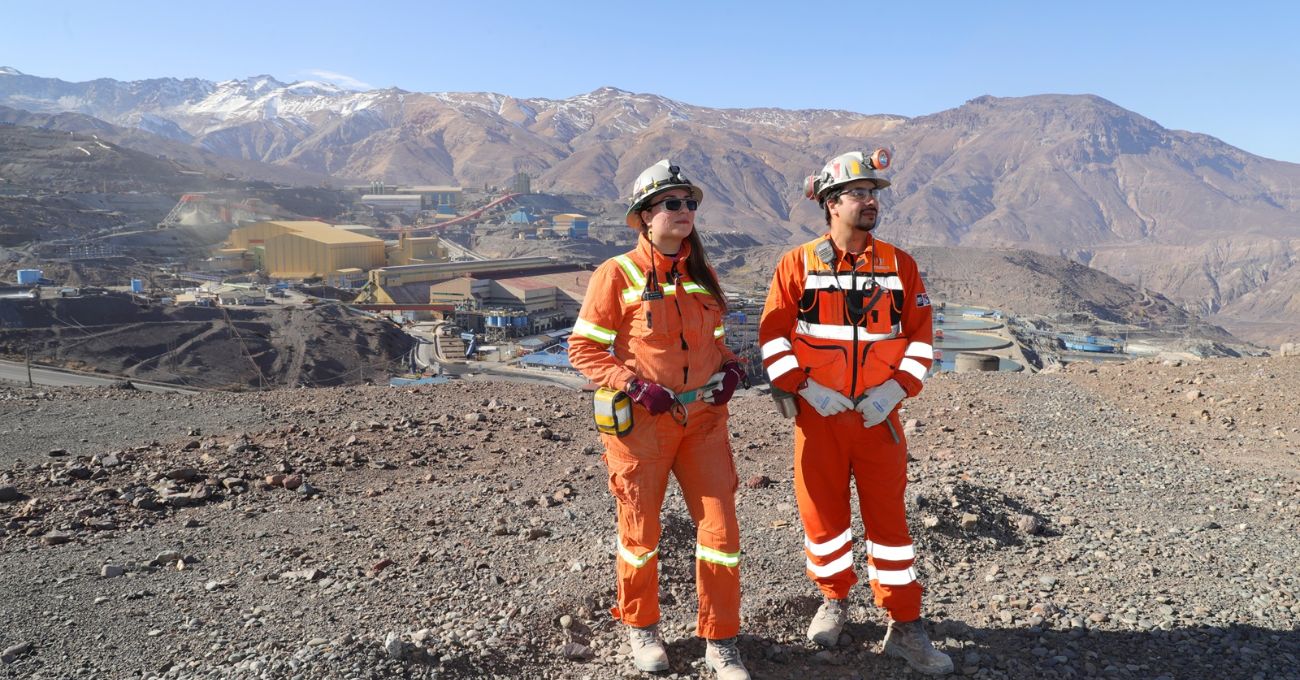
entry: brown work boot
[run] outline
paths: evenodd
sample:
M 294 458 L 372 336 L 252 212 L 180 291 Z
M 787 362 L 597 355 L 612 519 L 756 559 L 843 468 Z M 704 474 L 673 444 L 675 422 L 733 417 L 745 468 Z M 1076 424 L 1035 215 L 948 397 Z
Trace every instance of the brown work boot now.
M 836 599 L 826 598 L 811 621 L 807 633 L 808 639 L 824 647 L 834 647 L 838 643 L 839 637 L 847 618 L 847 601 L 843 599 Z
M 654 672 L 668 670 L 669 664 L 666 649 L 658 634 L 657 625 L 653 625 L 646 627 L 628 626 L 629 638 L 634 665 L 639 670 L 645 672 Z
M 936 675 L 950 674 L 954 668 L 953 663 L 948 655 L 937 650 L 933 646 L 925 630 L 922 618 L 914 621 L 902 622 L 891 621 L 884 640 L 883 653 L 904 659 L 912 669 L 925 674 Z
M 704 658 L 707 666 L 715 673 L 718 680 L 750 680 L 750 676 L 741 659 L 737 644 L 736 637 L 720 640 L 708 640 Z

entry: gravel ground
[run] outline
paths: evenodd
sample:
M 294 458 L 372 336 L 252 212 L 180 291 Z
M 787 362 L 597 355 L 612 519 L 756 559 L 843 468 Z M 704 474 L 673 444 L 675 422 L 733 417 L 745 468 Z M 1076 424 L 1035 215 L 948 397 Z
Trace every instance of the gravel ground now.
M 0 676 L 28 678 L 634 678 L 621 629 L 606 613 L 613 596 L 614 508 L 584 394 L 555 387 L 464 381 L 414 389 L 359 387 L 182 396 L 112 389 L 0 389 Z M 933 637 L 956 660 L 957 674 L 982 678 L 1300 678 L 1300 419 L 1291 396 L 1300 391 L 1300 358 L 1066 367 L 1046 374 L 940 374 L 904 412 L 913 456 L 909 506 Z M 792 494 L 790 422 L 776 419 L 766 396 L 743 393 L 733 401 L 732 441 L 742 485 L 738 492 L 743 551 L 743 654 L 755 678 L 919 677 L 877 652 L 886 619 L 860 587 L 841 646 L 823 651 L 802 638 L 819 598 L 802 572 L 802 537 Z M 707 677 L 693 629 L 693 528 L 675 489 L 666 503 L 661 578 L 672 678 Z

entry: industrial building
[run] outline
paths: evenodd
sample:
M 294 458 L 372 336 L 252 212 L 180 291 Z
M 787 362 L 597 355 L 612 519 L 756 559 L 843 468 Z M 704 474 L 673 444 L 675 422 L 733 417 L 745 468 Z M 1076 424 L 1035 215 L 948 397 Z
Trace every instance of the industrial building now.
M 368 194 L 361 197 L 360 203 L 380 212 L 399 212 L 414 215 L 423 209 L 423 199 L 420 195 L 390 194 Z
M 554 236 L 564 238 L 584 239 L 588 237 L 589 227 L 589 220 L 587 216 L 574 213 L 564 213 L 553 216 L 552 221 Z
M 341 271 L 351 269 L 366 271 L 385 265 L 385 243 L 380 239 L 338 229 L 319 221 L 265 221 L 234 229 L 230 238 L 231 249 L 242 249 L 253 253 L 261 262 L 261 267 L 271 278 L 288 279 L 326 278 L 337 277 Z
M 437 236 L 419 237 L 412 237 L 402 233 L 395 244 L 388 244 L 386 258 L 388 266 L 399 266 L 443 262 L 449 259 L 448 249 Z

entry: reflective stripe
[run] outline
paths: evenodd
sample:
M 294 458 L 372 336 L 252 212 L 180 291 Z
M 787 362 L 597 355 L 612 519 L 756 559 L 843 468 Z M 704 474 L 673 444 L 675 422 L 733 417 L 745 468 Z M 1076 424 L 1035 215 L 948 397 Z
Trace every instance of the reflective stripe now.
M 740 553 L 726 553 L 701 545 L 697 544 L 696 553 L 696 558 L 702 560 L 718 564 L 727 567 L 738 567 L 740 559 Z
M 897 586 L 902 586 L 907 585 L 915 581 L 915 570 L 912 568 L 901 570 L 880 570 L 868 564 L 868 579 L 875 581 L 882 585 Z
M 899 365 L 899 370 L 907 373 L 919 380 L 923 380 L 927 371 L 926 367 L 916 360 L 911 358 L 904 358 Z
M 584 319 L 579 318 L 575 323 L 573 329 L 573 335 L 578 335 L 606 345 L 610 345 L 614 343 L 616 335 L 615 331 L 598 326 Z
M 888 290 L 903 290 L 902 280 L 896 275 L 878 275 L 873 278 L 869 273 L 859 273 L 855 276 L 849 273 L 841 273 L 834 275 L 827 273 L 808 272 L 806 276 L 804 290 L 836 288 L 842 290 L 853 290 L 855 277 L 858 291 L 871 289 L 873 281 L 877 285 Z
M 794 355 L 789 355 L 775 362 L 767 368 L 769 379 L 771 381 L 776 379 L 788 372 L 799 368 L 799 364 L 797 359 Z
M 627 255 L 620 255 L 612 259 L 622 268 L 630 283 L 637 288 L 643 288 L 646 284 L 646 280 L 643 273 L 632 261 Z
M 852 568 L 853 558 L 852 551 L 849 552 L 825 566 L 817 565 L 810 558 L 806 560 L 806 568 L 818 578 L 826 578 L 838 573 Z
M 620 542 L 618 546 L 618 554 L 625 562 L 638 569 L 644 566 L 651 559 L 657 555 L 658 551 L 657 547 L 644 555 L 640 557 L 638 557 L 625 547 Z
M 725 325 L 718 325 L 714 330 L 713 335 L 715 339 L 724 337 L 725 333 Z
M 828 541 L 821 543 L 813 543 L 805 534 L 805 548 L 812 554 L 816 556 L 821 557 L 828 555 L 838 550 L 851 541 L 851 529 L 848 529 L 838 536 Z
M 907 347 L 904 353 L 905 356 L 915 357 L 921 359 L 928 359 L 933 360 L 934 355 L 932 345 L 919 342 L 911 342 Z
M 640 300 L 645 286 L 624 289 L 621 294 L 624 303 L 630 304 Z M 682 284 L 686 293 L 710 295 L 707 290 L 699 285 L 690 282 Z M 666 296 L 673 296 L 677 294 L 677 288 L 673 286 L 662 288 L 662 293 Z
M 868 541 L 867 546 L 867 551 L 872 557 L 885 560 L 896 561 L 915 560 L 914 546 L 910 544 L 903 546 L 886 546 Z
M 848 325 L 815 324 L 800 320 L 796 326 L 796 333 L 816 338 L 843 341 L 853 341 L 855 338 L 860 341 L 875 341 L 893 339 L 901 332 L 901 325 L 895 323 L 890 333 L 870 333 L 861 327 Z
M 780 337 L 769 341 L 761 346 L 761 358 L 765 360 L 776 354 L 786 351 L 792 351 L 792 345 L 788 338 Z

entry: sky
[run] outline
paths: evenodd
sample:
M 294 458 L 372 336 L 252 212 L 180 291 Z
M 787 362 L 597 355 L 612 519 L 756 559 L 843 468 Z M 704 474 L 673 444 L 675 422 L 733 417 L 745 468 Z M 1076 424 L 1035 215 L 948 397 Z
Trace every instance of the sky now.
M 322 80 L 357 89 L 392 87 L 421 92 L 495 92 L 522 98 L 562 99 L 608 86 L 710 107 L 829 108 L 872 114 L 924 115 L 946 110 L 983 95 L 1009 97 L 1051 93 L 1098 95 L 1169 128 L 1205 133 L 1256 155 L 1300 164 L 1300 3 L 1235 1 L 955 2 L 829 3 L 755 0 L 748 2 L 635 3 L 616 0 L 449 2 L 293 2 L 226 0 L 205 3 L 141 1 L 0 0 L 0 64 L 33 75 L 75 82 L 96 79 L 200 78 L 217 81 L 266 74 L 284 81 Z

